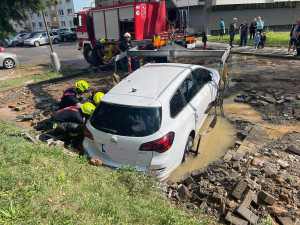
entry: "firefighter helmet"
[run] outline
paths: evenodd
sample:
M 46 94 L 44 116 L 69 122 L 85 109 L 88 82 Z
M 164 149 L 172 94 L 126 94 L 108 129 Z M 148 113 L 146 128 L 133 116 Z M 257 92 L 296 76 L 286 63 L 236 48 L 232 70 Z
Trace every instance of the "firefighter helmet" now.
M 90 92 L 89 86 L 87 82 L 83 80 L 79 80 L 81 81 L 76 82 L 75 86 L 82 92 L 86 93 Z
M 126 32 L 124 35 L 125 38 L 131 38 L 131 37 L 130 33 Z
M 95 104 L 98 104 L 99 103 L 102 97 L 104 97 L 105 94 L 102 92 L 98 92 L 94 95 L 93 100 Z
M 106 40 L 105 42 L 105 39 L 101 39 L 98 41 L 102 44 L 105 44 Z
M 94 112 L 95 108 L 95 106 L 91 103 L 88 102 L 83 104 L 82 103 L 81 108 L 83 113 L 86 114 L 90 115 Z

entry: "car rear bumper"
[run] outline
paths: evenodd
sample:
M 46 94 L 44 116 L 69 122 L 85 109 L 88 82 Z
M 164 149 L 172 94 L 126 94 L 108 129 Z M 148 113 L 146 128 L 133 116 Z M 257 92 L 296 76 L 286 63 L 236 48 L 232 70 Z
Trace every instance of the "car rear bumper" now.
M 83 143 L 84 150 L 87 155 L 92 158 L 94 157 L 102 160 L 104 165 L 115 168 L 120 168 L 129 165 L 118 163 L 113 161 L 104 153 L 98 150 L 100 145 L 95 142 L 95 141 L 85 137 Z M 161 161 L 157 164 L 155 165 L 151 163 L 150 168 L 145 166 L 135 166 L 135 169 L 140 172 L 145 172 L 149 173 L 154 176 L 160 180 L 162 180 L 168 177 L 180 164 L 180 163 L 175 164 L 171 166 L 167 166 L 169 160 L 165 160 L 167 161 Z M 133 166 L 134 168 L 134 165 L 130 165 Z

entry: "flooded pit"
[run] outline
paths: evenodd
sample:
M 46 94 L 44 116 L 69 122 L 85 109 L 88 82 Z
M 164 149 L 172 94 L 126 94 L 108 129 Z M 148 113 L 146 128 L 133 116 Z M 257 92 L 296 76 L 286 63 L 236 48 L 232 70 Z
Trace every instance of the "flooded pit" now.
M 166 180 L 166 181 L 170 179 L 175 180 L 181 178 L 184 174 L 193 170 L 205 167 L 213 161 L 217 160 L 221 157 L 227 152 L 228 148 L 234 145 L 236 138 L 236 130 L 235 125 L 230 123 L 226 118 L 219 116 L 215 128 L 209 132 L 209 133 L 202 137 L 199 148 L 199 154 L 196 158 L 191 154 L 189 154 L 185 162 L 178 167 Z M 209 115 L 205 121 L 199 133 L 203 133 L 207 128 L 211 122 L 214 116 Z M 195 149 L 197 145 L 199 135 L 197 135 L 195 139 L 193 149 Z

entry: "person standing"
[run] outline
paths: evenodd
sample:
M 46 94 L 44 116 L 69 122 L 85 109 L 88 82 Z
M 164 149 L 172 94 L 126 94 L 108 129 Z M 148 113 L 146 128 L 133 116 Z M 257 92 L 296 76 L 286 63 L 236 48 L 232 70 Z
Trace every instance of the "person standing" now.
M 240 46 L 244 45 L 243 44 L 243 42 L 246 47 L 247 45 L 248 34 L 249 30 L 248 23 L 246 20 L 243 25 L 240 28 L 241 37 L 240 42 Z
M 297 35 L 298 31 L 297 31 L 299 26 L 298 24 L 298 20 L 297 23 L 297 24 L 292 27 L 290 31 L 290 38 L 289 45 L 287 53 L 288 55 L 290 52 L 290 50 L 293 44 L 293 53 L 296 49 Z
M 224 33 L 225 35 L 225 24 L 222 17 L 221 19 L 220 17 L 220 38 L 224 39 L 223 38 Z
M 254 18 L 251 24 L 249 29 L 250 35 L 250 41 L 252 39 L 252 35 L 254 40 L 254 38 L 256 29 L 257 29 L 257 20 L 258 19 Z
M 229 26 L 228 32 L 230 36 L 230 46 L 233 47 L 234 47 L 233 44 L 235 33 L 235 32 L 237 28 L 236 26 L 237 18 L 234 18 L 233 21 Z
M 300 17 L 297 21 L 298 28 L 297 31 L 297 40 L 296 44 L 297 52 L 297 56 L 300 56 Z
M 258 32 L 257 30 L 256 35 L 254 38 L 254 49 L 257 49 L 258 47 L 259 42 L 261 37 L 260 34 L 259 30 Z
M 98 67 L 100 64 L 100 68 L 103 72 L 104 70 L 104 62 L 103 64 L 104 51 L 103 53 L 104 49 L 105 39 L 100 39 L 98 44 L 97 42 L 93 48 L 92 52 L 93 64 L 93 68 L 94 72 L 96 72 L 98 71 Z
M 260 15 L 258 18 L 257 25 L 257 31 L 261 32 L 259 33 L 261 34 L 263 30 L 264 24 L 263 20 L 262 22 Z
M 203 46 L 203 50 L 206 50 L 207 44 L 207 37 L 205 32 L 203 32 L 202 37 Z

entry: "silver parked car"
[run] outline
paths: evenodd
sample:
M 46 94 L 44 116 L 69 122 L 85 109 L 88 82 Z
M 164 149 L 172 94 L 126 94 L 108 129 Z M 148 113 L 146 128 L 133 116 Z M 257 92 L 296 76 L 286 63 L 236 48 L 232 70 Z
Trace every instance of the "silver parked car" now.
M 2 66 L 8 69 L 10 69 L 14 67 L 16 63 L 18 63 L 17 57 L 16 54 L 11 53 L 7 53 L 7 52 L 1 50 L 0 53 L 0 67 L 2 67 Z
M 12 39 L 8 40 L 7 41 L 7 46 L 16 46 L 14 45 L 18 44 L 18 40 L 22 38 L 26 35 L 28 34 L 26 33 L 23 33 L 15 35 Z
M 31 38 L 24 41 L 24 44 L 28 46 L 33 46 L 38 47 L 39 45 L 48 44 L 49 44 L 49 40 L 46 32 L 42 32 L 44 33 L 38 33 Z M 50 32 L 50 36 L 53 43 L 56 44 L 58 43 L 61 38 L 60 37 L 57 32 Z

